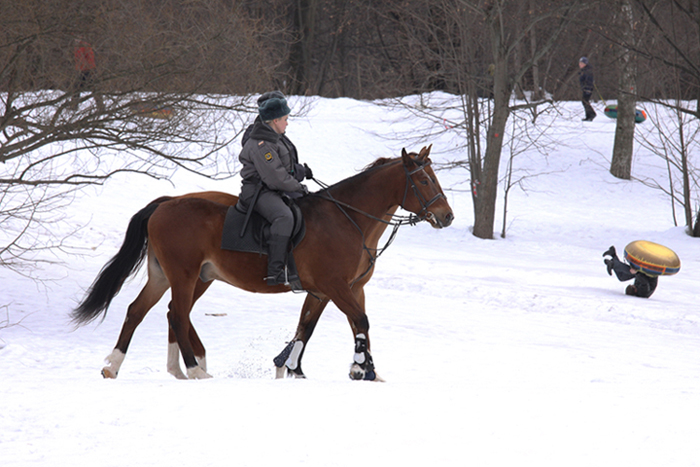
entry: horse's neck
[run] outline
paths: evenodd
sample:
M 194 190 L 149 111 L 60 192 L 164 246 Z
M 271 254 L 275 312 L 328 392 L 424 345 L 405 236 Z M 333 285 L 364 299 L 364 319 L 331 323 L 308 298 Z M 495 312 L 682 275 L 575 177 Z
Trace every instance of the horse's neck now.
M 402 200 L 405 189 L 405 176 L 402 164 L 392 164 L 383 166 L 354 180 L 357 183 L 349 183 L 341 184 L 331 191 L 332 196 L 339 201 L 353 207 L 357 211 L 351 216 L 360 224 L 364 224 L 368 228 L 372 228 L 368 224 L 376 223 L 378 219 L 384 218 L 387 213 L 394 214 Z M 386 228 L 385 223 L 380 224 Z

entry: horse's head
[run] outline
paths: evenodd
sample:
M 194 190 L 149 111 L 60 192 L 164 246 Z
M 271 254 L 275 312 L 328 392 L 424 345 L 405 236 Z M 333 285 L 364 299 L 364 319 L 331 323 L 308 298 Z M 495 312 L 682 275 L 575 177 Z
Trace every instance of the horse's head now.
M 449 227 L 455 217 L 431 166 L 429 155 L 432 146 L 422 148 L 418 154 L 408 153 L 402 148 L 402 158 L 407 180 L 405 193 L 401 204 L 402 208 L 417 214 L 420 220 L 426 220 L 435 228 Z

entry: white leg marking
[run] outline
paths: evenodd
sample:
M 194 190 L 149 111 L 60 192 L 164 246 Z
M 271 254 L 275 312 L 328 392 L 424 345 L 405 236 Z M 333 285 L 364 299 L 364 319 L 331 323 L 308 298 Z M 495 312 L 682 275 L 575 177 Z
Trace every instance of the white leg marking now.
M 290 354 L 290 355 L 285 363 L 286 367 L 291 370 L 295 370 L 298 366 L 298 361 L 304 346 L 303 341 L 296 341 Z
M 169 343 L 168 346 L 167 367 L 167 371 L 178 379 L 188 379 L 182 371 L 179 363 L 179 359 L 180 355 L 179 348 L 177 343 Z
M 102 373 L 105 378 L 116 378 L 119 370 L 125 358 L 125 354 L 119 350 L 115 348 L 110 355 L 106 357 L 105 362 L 109 364 L 102 369 Z
M 198 364 L 205 372 L 207 371 L 206 356 L 204 356 L 200 358 L 195 356 L 195 358 Z

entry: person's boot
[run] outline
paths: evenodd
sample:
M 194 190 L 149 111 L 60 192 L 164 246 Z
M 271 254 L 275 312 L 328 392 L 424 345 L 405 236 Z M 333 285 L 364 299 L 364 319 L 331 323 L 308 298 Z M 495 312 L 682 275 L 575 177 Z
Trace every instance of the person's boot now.
M 602 256 L 612 256 L 610 257 L 615 258 L 617 257 L 616 250 L 614 246 L 611 246 L 608 250 L 604 252 Z
M 291 250 L 287 255 L 287 281 L 290 288 L 294 291 L 301 291 L 303 290 L 296 266 L 293 253 Z
M 268 271 L 265 280 L 267 281 L 267 285 L 277 285 L 286 283 L 285 268 L 289 241 L 289 237 L 278 235 L 272 235 L 268 242 Z

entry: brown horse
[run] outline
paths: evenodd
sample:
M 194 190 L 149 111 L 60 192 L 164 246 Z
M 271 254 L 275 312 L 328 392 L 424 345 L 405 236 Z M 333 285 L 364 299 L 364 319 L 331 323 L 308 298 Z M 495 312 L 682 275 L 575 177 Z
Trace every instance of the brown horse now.
M 302 309 L 295 337 L 275 360 L 278 378 L 288 372 L 302 378 L 301 361 L 305 347 L 324 309 L 331 299 L 346 316 L 355 337 L 354 361 L 349 375 L 353 379 L 378 380 L 370 351 L 369 324 L 365 311 L 364 286 L 372 276 L 379 240 L 388 225 L 401 226 L 406 220 L 396 221 L 394 214 L 399 206 L 415 214 L 410 221 L 427 220 L 435 229 L 450 226 L 454 216 L 434 173 L 429 156 L 430 148 L 423 148 L 419 154 L 402 152 L 401 158 L 378 160 L 362 172 L 325 189 L 297 200 L 306 221 L 306 236 L 293 252 L 302 286 L 308 293 Z M 179 377 L 184 377 L 179 367 L 177 349 L 181 352 L 189 378 L 206 378 L 205 350 L 189 319 L 193 304 L 207 289 L 213 280 L 217 279 L 251 292 L 278 293 L 290 291 L 287 285 L 268 286 L 265 282 L 266 259 L 259 254 L 229 251 L 220 249 L 224 221 L 228 207 L 235 203 L 235 197 L 221 193 L 209 192 L 155 200 L 132 217 L 120 250 L 101 271 L 81 304 L 73 312 L 74 321 L 82 325 L 104 313 L 126 279 L 136 271 L 144 259 L 148 256 L 148 281 L 136 299 L 130 306 L 116 346 L 103 370 L 104 377 L 116 377 L 136 327 L 168 289 L 172 289 L 168 315 L 170 338 L 168 371 Z

